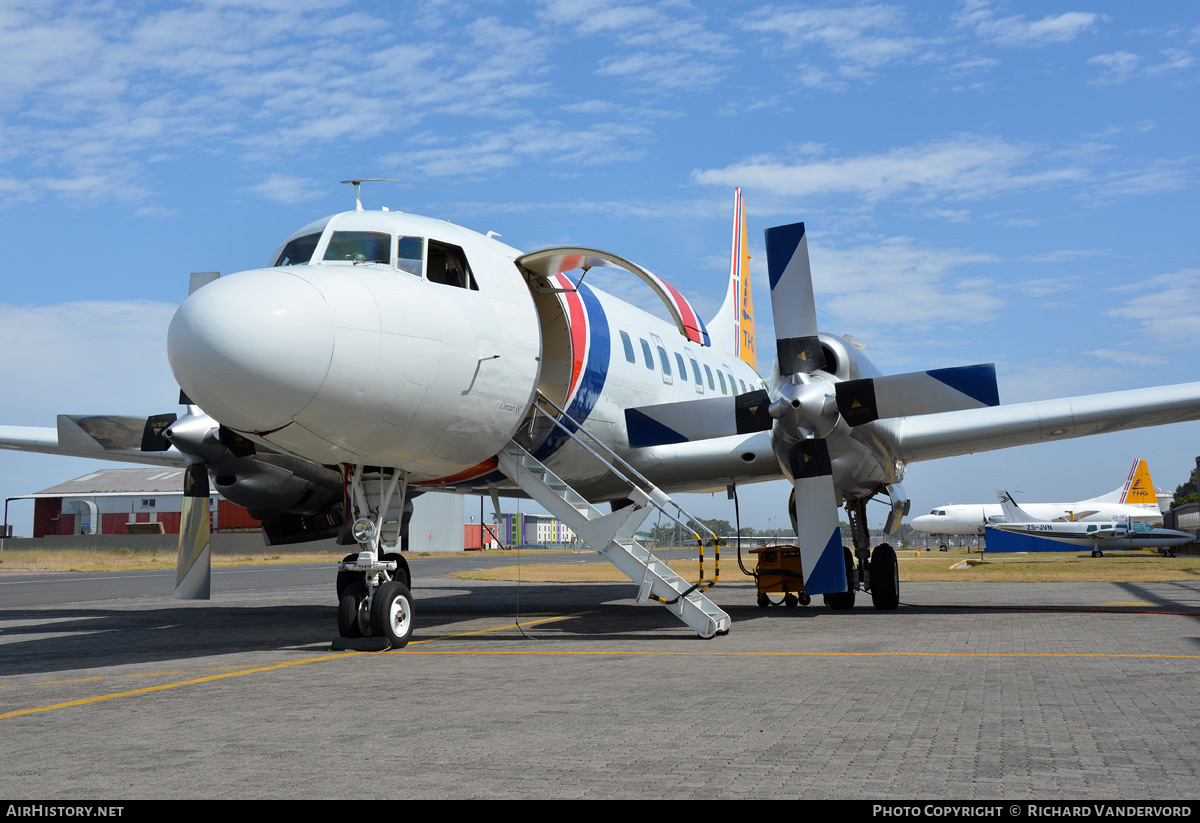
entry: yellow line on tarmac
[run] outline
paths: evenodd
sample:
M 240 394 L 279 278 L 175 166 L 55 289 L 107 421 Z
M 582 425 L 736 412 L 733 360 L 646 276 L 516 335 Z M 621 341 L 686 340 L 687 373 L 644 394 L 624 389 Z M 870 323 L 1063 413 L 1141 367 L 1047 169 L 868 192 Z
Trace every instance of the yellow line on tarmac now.
M 83 678 L 63 680 L 47 681 L 36 682 L 32 685 L 46 685 L 81 682 L 100 680 L 104 678 L 100 677 L 86 677 L 88 678 Z
M 187 673 L 183 671 L 169 671 L 167 672 L 156 672 L 132 674 L 127 674 L 117 675 L 120 677 L 130 678 L 143 677 L 152 677 L 174 675 L 182 675 Z
M 350 656 L 355 652 L 349 652 L 343 654 L 286 662 L 258 668 L 203 677 L 180 682 L 149 687 L 123 692 L 103 695 L 39 707 L 14 711 L 0 714 L 0 719 L 5 719 L 71 707 L 80 706 L 120 698 L 146 694 L 186 686 L 194 685 L 253 673 L 277 670 L 293 666 Z
M 90 704 L 121 698 L 142 695 L 186 686 L 190 686 L 249 674 L 273 671 L 296 666 L 354 656 L 360 652 L 347 652 L 319 657 L 284 662 L 267 666 L 239 670 L 172 683 L 32 708 L 0 713 L 0 720 Z M 514 628 L 511 623 L 493 628 L 448 635 L 416 641 L 412 645 Z M 589 612 L 545 618 L 519 624 L 525 626 L 578 616 Z M 33 685 L 57 683 L 80 682 L 87 680 L 102 680 L 101 676 L 75 680 L 47 681 Z

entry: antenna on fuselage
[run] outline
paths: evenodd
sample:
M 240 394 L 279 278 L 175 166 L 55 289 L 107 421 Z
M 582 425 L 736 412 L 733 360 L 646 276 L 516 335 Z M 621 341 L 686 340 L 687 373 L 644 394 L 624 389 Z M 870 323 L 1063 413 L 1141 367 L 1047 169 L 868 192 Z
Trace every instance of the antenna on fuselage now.
M 355 207 L 355 211 L 364 211 L 361 201 L 360 192 L 361 184 L 365 182 L 403 182 L 397 179 L 381 178 L 362 178 L 360 179 L 355 179 L 339 181 L 343 184 L 352 184 L 354 187 Z

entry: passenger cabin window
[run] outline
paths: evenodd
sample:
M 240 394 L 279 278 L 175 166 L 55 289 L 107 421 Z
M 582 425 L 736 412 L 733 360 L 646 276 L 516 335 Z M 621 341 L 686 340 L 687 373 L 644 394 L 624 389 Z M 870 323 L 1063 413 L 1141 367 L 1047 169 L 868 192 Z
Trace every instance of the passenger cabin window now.
M 643 339 L 638 338 L 642 349 L 645 365 L 647 369 L 652 370 L 654 369 L 653 360 L 653 356 L 649 344 Z
M 678 372 L 682 380 L 687 380 L 687 372 L 684 361 L 681 355 L 675 352 L 675 358 L 678 368 Z
M 630 337 L 624 330 L 619 332 L 621 338 L 626 360 L 631 363 L 635 363 L 636 361 L 634 350 Z
M 430 240 L 429 243 L 427 277 L 429 281 L 449 286 L 478 291 L 478 287 L 463 250 L 459 247 Z
M 719 371 L 716 373 L 720 383 L 720 390 L 723 395 L 727 393 L 726 385 L 723 373 Z
M 397 249 L 397 265 L 401 270 L 419 277 L 422 272 L 423 246 L 423 238 L 417 237 L 400 236 L 398 240 Z
M 369 262 L 391 264 L 391 235 L 383 233 L 352 231 L 336 231 L 331 237 L 323 259 L 327 261 L 349 261 L 355 263 L 365 263 Z
M 288 242 L 273 265 L 278 266 L 300 265 L 309 263 L 321 236 L 320 232 L 296 238 Z

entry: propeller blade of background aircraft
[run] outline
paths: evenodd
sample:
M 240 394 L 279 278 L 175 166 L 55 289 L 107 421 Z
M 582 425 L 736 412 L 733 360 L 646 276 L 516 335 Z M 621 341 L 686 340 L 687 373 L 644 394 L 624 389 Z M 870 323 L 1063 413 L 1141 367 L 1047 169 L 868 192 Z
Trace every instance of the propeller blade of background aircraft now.
M 818 332 L 805 227 L 803 222 L 766 229 L 765 234 L 767 257 L 779 368 L 780 374 L 811 373 L 825 366 L 825 359 L 817 336 Z
M 836 385 L 838 410 L 847 423 L 856 426 L 876 420 L 986 407 L 1000 405 L 994 363 L 924 371 L 841 382 Z
M 630 447 L 637 448 L 686 442 L 769 430 L 773 422 L 768 412 L 770 400 L 766 390 L 757 390 L 733 397 L 724 397 L 662 404 L 625 410 L 626 424 Z
M 211 561 L 208 476 L 206 466 L 201 463 L 188 464 L 185 471 L 183 504 L 177 556 L 177 574 L 174 599 L 197 599 L 206 600 L 210 598 Z
M 803 568 L 805 592 L 810 595 L 843 592 L 847 590 L 844 557 L 830 456 L 826 442 L 822 439 L 799 441 L 788 453 L 795 494 L 796 528 Z

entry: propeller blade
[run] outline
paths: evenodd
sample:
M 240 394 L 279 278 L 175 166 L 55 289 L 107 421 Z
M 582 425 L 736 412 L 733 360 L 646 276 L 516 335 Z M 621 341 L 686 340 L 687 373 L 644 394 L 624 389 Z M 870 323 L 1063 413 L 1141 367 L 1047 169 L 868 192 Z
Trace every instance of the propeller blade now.
M 811 373 L 825 367 L 825 359 L 817 336 L 818 332 L 805 227 L 803 222 L 767 229 L 765 235 L 773 317 L 780 374 Z
M 624 410 L 630 447 L 637 448 L 680 443 L 770 430 L 773 421 L 768 412 L 771 398 L 766 390 L 757 390 L 730 398 L 725 397 L 661 404 Z
M 847 423 L 856 426 L 876 420 L 986 407 L 1000 405 L 994 363 L 933 370 L 841 382 L 836 385 L 838 410 Z
M 788 455 L 795 495 L 796 529 L 803 569 L 805 594 L 811 595 L 842 592 L 848 590 L 836 495 L 832 475 L 832 466 L 827 444 L 823 439 L 801 440 L 789 450 Z
M 211 561 L 208 476 L 206 466 L 200 462 L 187 465 L 184 477 L 184 494 L 177 557 L 177 574 L 174 599 L 210 599 Z
M 255 444 L 235 431 L 222 425 L 218 430 L 218 440 L 226 446 L 234 457 L 248 457 L 256 454 Z
M 165 432 L 177 419 L 177 415 L 173 413 L 167 413 L 148 417 L 145 422 L 140 447 L 142 452 L 159 451 L 168 451 L 172 444 L 163 436 Z

